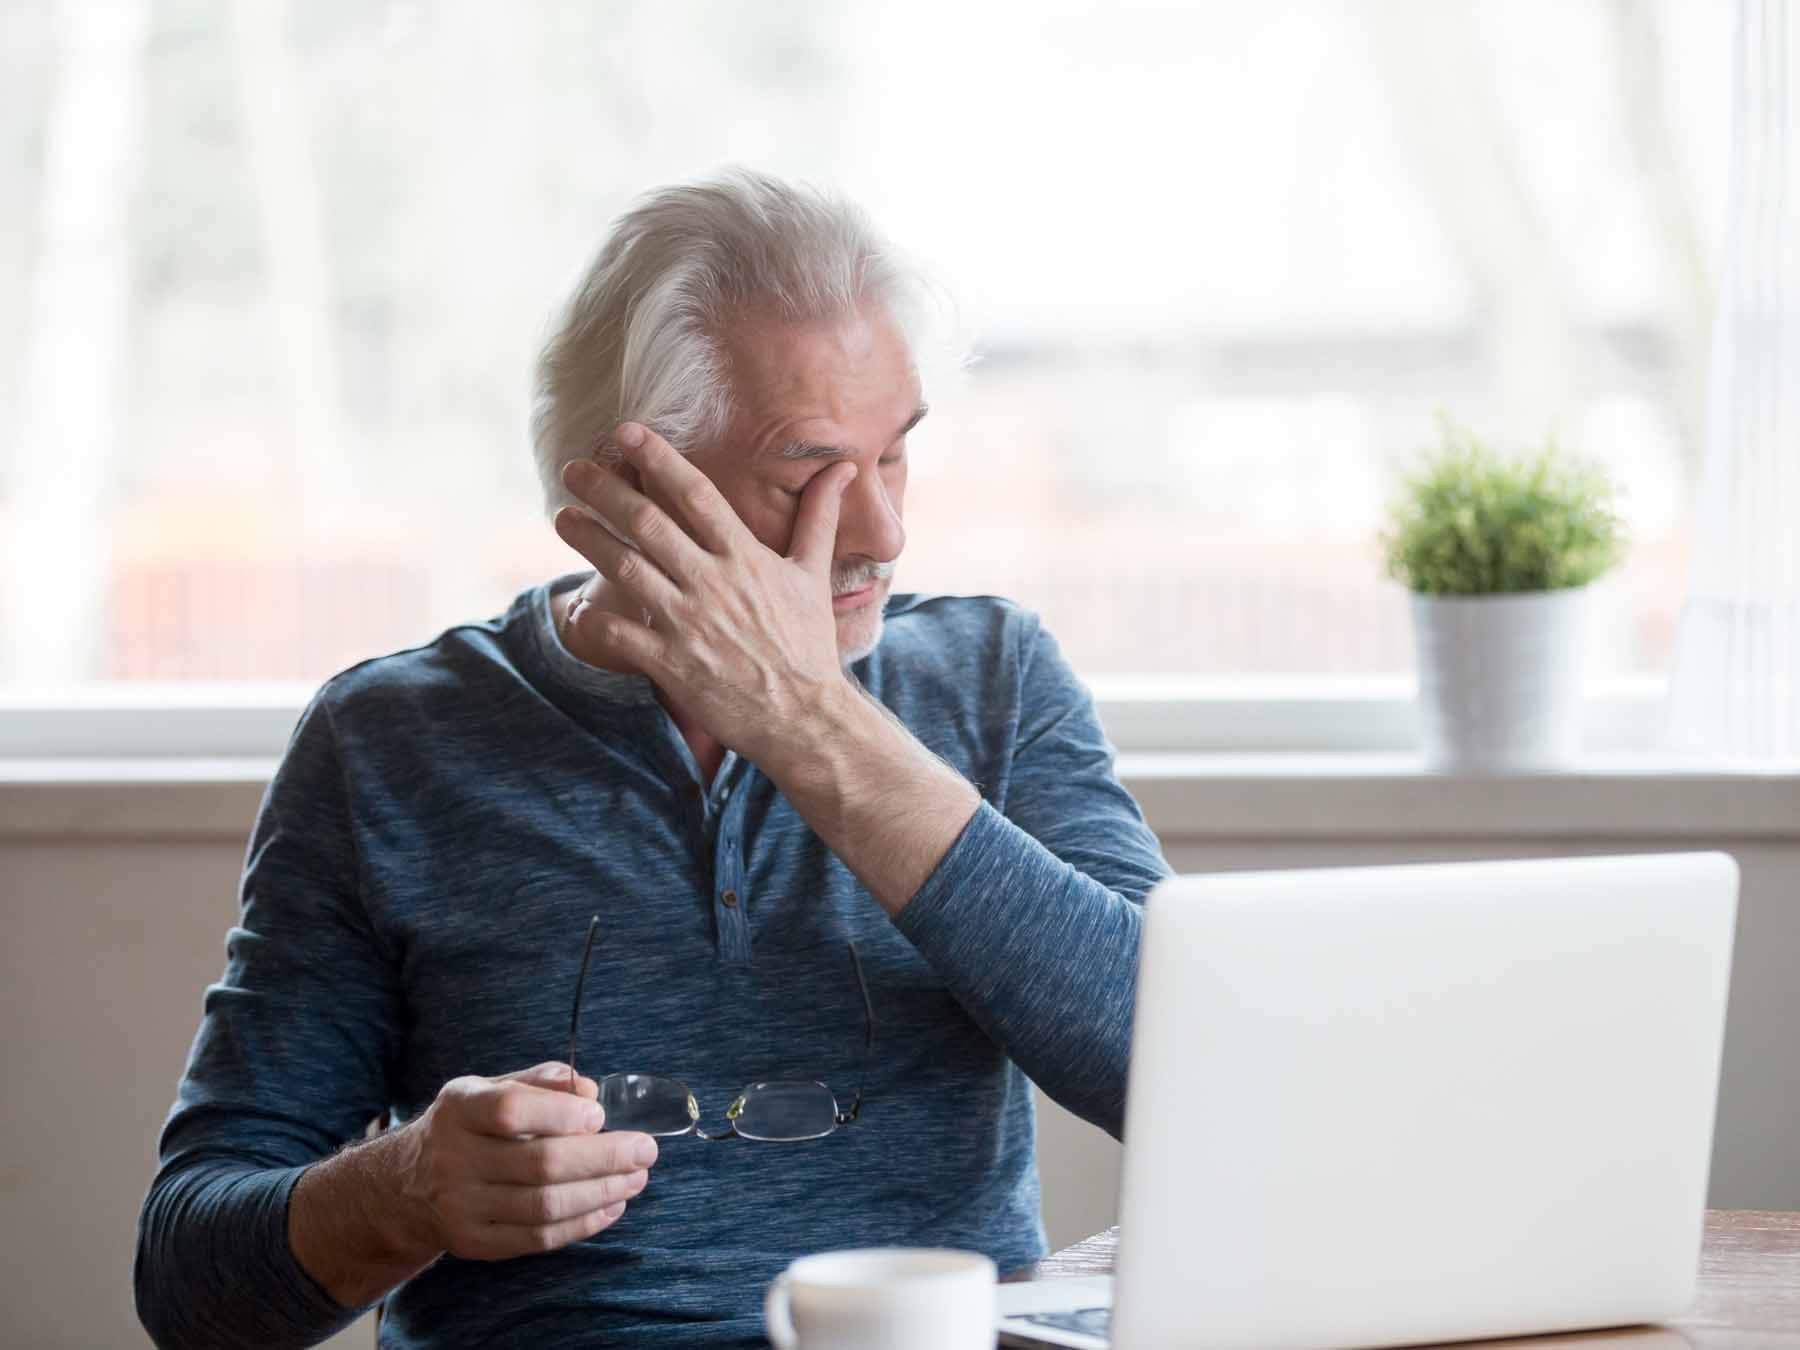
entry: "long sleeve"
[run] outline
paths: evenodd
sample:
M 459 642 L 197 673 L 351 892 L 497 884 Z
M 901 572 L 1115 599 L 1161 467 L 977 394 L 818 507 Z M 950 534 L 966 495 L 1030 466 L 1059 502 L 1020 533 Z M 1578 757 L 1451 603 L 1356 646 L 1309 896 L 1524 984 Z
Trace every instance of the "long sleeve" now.
M 1113 771 L 1113 755 L 1086 691 L 1046 632 L 1037 627 L 1028 643 L 1022 671 L 1021 715 L 1009 781 L 999 807 L 985 799 L 938 866 L 895 921 L 985 1032 L 1053 1099 L 1118 1138 L 1122 1129 L 1143 898 L 1169 871 L 1153 834 Z
M 305 1167 L 363 1133 L 368 1121 L 384 1110 L 400 1020 L 393 971 L 361 906 L 344 777 L 327 708 L 317 699 L 302 718 L 260 809 L 243 872 L 240 923 L 228 933 L 225 975 L 205 994 L 203 1019 L 160 1142 L 160 1164 L 140 1213 L 134 1279 L 139 1318 L 159 1346 L 312 1345 L 347 1326 L 360 1310 L 343 1310 L 296 1264 L 287 1241 L 288 1196 Z

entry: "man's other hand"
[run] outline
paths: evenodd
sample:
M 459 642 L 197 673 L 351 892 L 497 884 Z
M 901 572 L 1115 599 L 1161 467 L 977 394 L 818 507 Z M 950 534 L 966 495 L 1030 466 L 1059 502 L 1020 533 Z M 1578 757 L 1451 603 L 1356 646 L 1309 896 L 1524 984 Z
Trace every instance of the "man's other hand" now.
M 654 1139 L 638 1132 L 599 1133 L 603 1120 L 594 1080 L 578 1077 L 571 1092 L 569 1065 L 552 1062 L 496 1078 L 462 1077 L 445 1084 L 429 1107 L 414 1121 L 316 1163 L 300 1175 L 287 1210 L 289 1243 L 296 1261 L 344 1309 L 364 1308 L 447 1253 L 471 1259 L 496 1260 L 552 1250 L 601 1232 L 621 1218 L 628 1200 L 642 1192 L 658 1152 Z
M 622 1217 L 627 1202 L 642 1191 L 658 1152 L 655 1139 L 641 1133 L 600 1133 L 604 1117 L 594 1079 L 576 1078 L 576 1092 L 569 1092 L 569 1065 L 552 1062 L 496 1078 L 462 1077 L 446 1083 L 428 1109 L 396 1135 L 409 1137 L 397 1155 L 397 1185 L 405 1208 L 415 1216 L 420 1236 L 433 1250 L 471 1259 L 496 1260 L 552 1250 L 599 1233 Z

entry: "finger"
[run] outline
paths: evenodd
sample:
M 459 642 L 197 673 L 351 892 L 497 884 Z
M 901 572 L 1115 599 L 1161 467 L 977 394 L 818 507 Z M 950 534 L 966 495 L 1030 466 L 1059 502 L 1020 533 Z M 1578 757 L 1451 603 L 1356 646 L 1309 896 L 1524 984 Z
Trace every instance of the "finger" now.
M 518 1081 L 554 1090 L 570 1091 L 571 1068 L 567 1063 L 560 1061 L 548 1061 L 531 1067 L 500 1076 L 496 1081 Z M 598 1081 L 576 1074 L 573 1092 L 594 1101 L 598 1095 Z
M 682 592 L 675 582 L 641 551 L 623 544 L 582 509 L 565 506 L 558 510 L 553 521 L 557 534 L 609 579 L 614 581 L 638 603 L 659 612 L 668 612 L 682 601 Z
M 647 494 L 654 488 L 658 499 L 674 508 L 676 519 L 701 546 L 716 554 L 726 554 L 749 533 L 734 509 L 709 478 L 653 431 L 638 423 L 624 423 L 614 437 L 627 464 L 637 469 Z
M 615 1223 L 625 1212 L 625 1204 L 620 1204 L 552 1225 L 475 1224 L 452 1249 L 457 1256 L 481 1260 L 498 1260 L 551 1251 L 594 1235 Z
M 796 518 L 788 557 L 813 570 L 828 572 L 834 555 L 837 530 L 843 496 L 858 472 L 856 465 L 845 463 L 815 475 L 804 493 Z
M 592 508 L 610 527 L 649 557 L 670 577 L 684 579 L 692 577 L 706 564 L 709 553 L 656 502 L 626 481 L 621 473 L 609 471 L 587 460 L 571 460 L 563 466 L 563 483 L 568 490 Z
M 610 611 L 587 605 L 574 610 L 568 622 L 569 629 L 580 634 L 584 659 L 616 669 L 621 662 L 648 675 L 664 670 L 668 644 L 663 636 L 642 624 Z
M 654 1138 L 635 1132 L 623 1131 L 615 1133 L 558 1136 L 522 1140 L 476 1139 L 471 1160 L 472 1174 L 483 1182 L 529 1186 L 547 1186 L 645 1170 L 654 1165 L 659 1152 Z
M 642 1170 L 552 1185 L 486 1184 L 475 1188 L 469 1196 L 467 1213 L 473 1220 L 525 1226 L 557 1224 L 630 1200 L 641 1193 L 647 1183 L 648 1173 Z
M 517 1081 L 488 1081 L 466 1095 L 460 1115 L 462 1124 L 471 1131 L 498 1139 L 511 1139 L 521 1135 L 552 1136 L 591 1134 L 598 1130 L 604 1114 L 596 1101 L 560 1090 Z

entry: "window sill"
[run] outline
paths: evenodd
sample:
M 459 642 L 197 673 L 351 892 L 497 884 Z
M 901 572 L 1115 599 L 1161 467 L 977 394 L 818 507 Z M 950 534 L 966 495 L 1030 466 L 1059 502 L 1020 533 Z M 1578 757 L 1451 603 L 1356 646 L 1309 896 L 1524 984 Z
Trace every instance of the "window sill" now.
M 1660 755 L 1594 755 L 1566 773 L 1482 778 L 1428 772 L 1416 755 L 1388 752 L 1131 753 L 1119 756 L 1118 772 L 1164 841 L 1218 839 L 1494 838 L 1561 839 L 1605 837 L 1653 841 L 1800 837 L 1800 764 L 1778 771 L 1747 770 Z M 245 841 L 275 760 L 211 759 L 0 759 L 0 839 L 137 838 Z
M 1161 839 L 1507 838 L 1562 839 L 1604 837 L 1645 839 L 1800 838 L 1800 763 L 1773 772 L 1645 753 L 1586 756 L 1566 772 L 1485 777 L 1428 771 L 1419 755 L 1395 752 L 1293 753 L 1120 755 L 1117 768 Z

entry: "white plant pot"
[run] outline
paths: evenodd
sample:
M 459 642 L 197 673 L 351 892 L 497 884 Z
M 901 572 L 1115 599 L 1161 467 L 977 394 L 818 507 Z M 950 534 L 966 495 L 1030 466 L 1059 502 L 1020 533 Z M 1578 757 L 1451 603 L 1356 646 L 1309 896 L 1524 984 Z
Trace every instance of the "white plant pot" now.
M 1420 731 L 1428 768 L 1465 773 L 1502 773 L 1566 768 L 1578 755 L 1582 712 L 1582 677 L 1587 587 L 1551 591 L 1475 596 L 1413 595 Z

